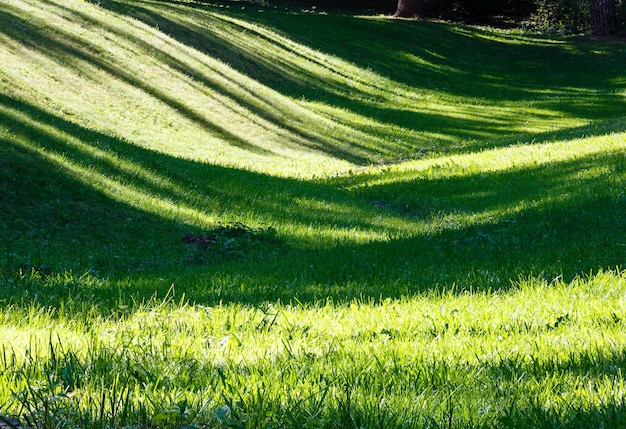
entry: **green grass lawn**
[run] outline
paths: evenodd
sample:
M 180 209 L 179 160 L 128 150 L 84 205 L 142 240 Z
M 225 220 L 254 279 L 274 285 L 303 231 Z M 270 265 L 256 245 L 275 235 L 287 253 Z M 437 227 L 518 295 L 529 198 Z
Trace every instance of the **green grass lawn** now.
M 0 4 L 0 415 L 37 428 L 380 428 L 625 427 L 626 219 L 626 46 L 623 42 L 547 37 L 515 31 L 332 13 L 254 2 L 207 3 L 139 0 L 13 0 Z

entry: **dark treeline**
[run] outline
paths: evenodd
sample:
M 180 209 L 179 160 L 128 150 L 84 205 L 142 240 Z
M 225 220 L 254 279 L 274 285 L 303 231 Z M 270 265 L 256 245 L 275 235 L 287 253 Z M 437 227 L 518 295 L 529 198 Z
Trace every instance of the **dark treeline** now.
M 403 0 L 403 2 L 417 5 L 415 13 L 424 18 L 433 18 L 460 22 L 486 24 L 499 26 L 524 25 L 531 29 L 548 33 L 575 34 L 592 32 L 597 35 L 611 35 L 626 36 L 626 0 L 419 0 Z M 304 8 L 362 13 L 391 14 L 397 13 L 400 2 L 396 0 L 248 0 L 256 3 L 294 5 Z M 598 17 L 598 5 L 608 4 L 605 17 Z M 606 28 L 602 29 L 598 28 L 599 21 L 604 21 Z
M 537 10 L 537 0 L 422 0 L 420 15 L 425 17 L 459 21 L 488 21 L 495 18 L 504 17 L 516 19 L 527 18 Z M 387 14 L 393 14 L 397 5 L 397 0 L 295 0 L 287 1 L 283 3 L 296 3 L 306 7 L 315 6 L 321 8 L 335 10 L 342 10 L 363 11 Z

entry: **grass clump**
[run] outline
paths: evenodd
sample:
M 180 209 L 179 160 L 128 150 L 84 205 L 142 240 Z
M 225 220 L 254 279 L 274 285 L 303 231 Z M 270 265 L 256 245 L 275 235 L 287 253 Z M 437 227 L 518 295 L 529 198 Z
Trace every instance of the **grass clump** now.
M 21 387 L 5 395 L 3 414 L 19 414 L 34 427 L 49 427 L 50 418 L 60 427 L 78 421 L 83 425 L 186 427 L 379 427 L 538 427 L 562 424 L 583 426 L 622 419 L 623 396 L 621 367 L 623 363 L 624 283 L 623 273 L 605 272 L 569 283 L 522 279 L 508 292 L 464 294 L 435 293 L 403 300 L 387 300 L 377 305 L 360 301 L 338 305 L 332 303 L 298 306 L 280 304 L 203 306 L 173 300 L 153 301 L 135 306 L 127 316 L 103 318 L 96 324 L 89 318 L 40 315 L 37 322 L 25 322 L 29 313 L 13 308 L 9 320 L 26 324 L 13 330 L 13 339 L 28 338 L 28 328 L 56 332 L 57 336 L 31 342 L 27 353 L 15 348 L 3 351 L 3 379 Z
M 0 5 L 0 416 L 6 422 L 36 428 L 118 427 L 139 428 L 389 428 L 618 427 L 624 419 L 624 299 L 626 147 L 624 49 L 620 43 L 544 36 L 431 22 L 313 13 L 243 2 L 217 5 L 195 2 L 108 0 L 89 2 L 17 0 Z
M 205 234 L 196 235 L 189 232 L 180 240 L 196 251 L 188 257 L 187 262 L 192 264 L 197 263 L 205 263 L 214 258 L 244 258 L 246 252 L 259 247 L 266 243 L 273 243 L 276 239 L 276 231 L 273 227 L 261 228 L 252 228 L 240 222 L 236 222 L 228 225 L 220 225 Z

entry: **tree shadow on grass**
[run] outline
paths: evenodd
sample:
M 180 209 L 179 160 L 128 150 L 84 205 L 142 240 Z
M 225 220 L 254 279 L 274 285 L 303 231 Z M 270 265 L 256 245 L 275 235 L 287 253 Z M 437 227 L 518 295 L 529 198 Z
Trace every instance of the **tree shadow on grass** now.
M 153 239 L 166 234 L 183 234 L 181 224 L 136 208 L 114 196 L 115 189 L 105 192 L 106 185 L 137 186 L 138 191 L 149 195 L 168 183 L 156 185 L 147 174 L 141 177 L 141 169 L 124 168 L 120 154 L 110 147 L 120 141 L 81 128 L 40 110 L 4 96 L 0 96 L 0 136 L 2 201 L 0 205 L 2 224 L 1 232 L 2 268 L 5 275 L 34 267 L 45 267 L 55 273 L 67 271 L 101 273 L 106 274 L 113 269 L 157 262 L 161 254 L 167 255 L 167 244 Z M 144 162 L 148 165 L 159 162 L 144 151 Z M 89 182 L 97 177 L 103 181 L 99 184 Z
M 478 173 L 458 178 L 410 180 L 367 191 L 379 203 L 389 202 L 385 209 L 440 223 L 439 233 L 430 236 L 391 241 L 381 254 L 393 254 L 395 249 L 405 249 L 407 260 L 395 264 L 433 279 L 432 284 L 456 284 L 462 289 L 469 289 L 481 283 L 488 288 L 507 288 L 511 279 L 529 274 L 542 275 L 552 278 L 562 275 L 568 280 L 580 273 L 623 265 L 626 260 L 626 250 L 623 238 L 626 231 L 625 200 L 622 191 L 626 174 L 626 156 L 621 152 L 579 158 L 574 161 L 554 163 L 541 167 L 493 173 Z M 464 226 L 463 221 L 467 216 L 482 219 L 478 223 Z M 421 248 L 418 258 L 410 259 L 412 252 Z M 478 274 L 484 282 L 472 277 Z M 389 258 L 388 267 L 395 259 Z
M 624 46 L 619 43 L 611 44 L 595 43 L 578 39 L 552 39 L 530 35 L 500 34 L 495 30 L 453 25 L 438 22 L 379 19 L 336 14 L 321 15 L 315 14 L 257 13 L 253 10 L 235 11 L 231 14 L 251 22 L 261 23 L 303 45 L 343 59 L 394 81 L 412 87 L 436 90 L 462 97 L 482 99 L 487 95 L 490 101 L 542 101 L 553 110 L 584 117 L 603 118 L 618 105 L 624 110 L 624 103 L 614 91 L 624 85 L 620 80 L 620 65 L 623 60 Z M 598 112 L 584 109 L 584 102 L 596 99 Z M 582 102 L 573 106 L 561 102 L 563 96 Z M 321 27 L 327 31 L 317 31 Z
M 38 252 L 37 264 L 50 264 L 49 258 L 62 269 L 89 269 L 110 274 L 110 270 L 123 269 L 125 259 L 149 261 L 175 257 L 176 253 L 166 251 L 169 246 L 176 247 L 185 232 L 197 234 L 218 224 L 250 219 L 252 226 L 272 226 L 286 221 L 295 225 L 337 225 L 343 222 L 351 227 L 370 228 L 371 222 L 338 219 L 338 211 L 353 207 L 355 202 L 336 186 L 266 175 L 176 158 L 136 146 L 126 141 L 84 128 L 61 117 L 5 95 L 0 95 L 0 119 L 4 157 L 3 172 L 7 180 L 3 182 L 7 225 L 5 242 L 9 254 L 23 255 L 21 264 L 28 263 L 38 240 L 49 249 Z M 127 249 L 118 239 L 135 243 Z M 90 264 L 80 258 L 94 253 Z M 110 261 L 113 257 L 123 260 L 120 264 Z M 309 207 L 310 200 L 320 202 Z
M 188 57 L 184 60 L 137 35 L 114 28 L 85 13 L 55 5 L 58 10 L 86 28 L 101 27 L 127 41 L 132 48 L 153 53 L 154 58 L 176 73 L 176 78 L 189 75 L 195 82 L 195 90 L 214 92 L 231 101 L 221 104 L 224 111 L 244 110 L 251 113 L 242 119 L 262 128 L 268 124 L 275 128 L 277 143 L 308 148 L 359 165 L 365 165 L 375 161 L 420 156 L 430 153 L 454 153 L 510 144 L 520 133 L 520 121 L 536 120 L 537 126 L 563 116 L 587 120 L 619 116 L 625 106 L 615 71 L 622 68 L 615 56 L 619 49 L 609 49 L 588 67 L 589 46 L 573 43 L 535 42 L 506 43 L 488 38 L 490 33 L 431 23 L 410 23 L 370 20 L 340 15 L 316 16 L 275 12 L 266 14 L 232 10 L 224 14 L 209 6 L 174 2 L 128 2 L 104 1 L 101 5 L 119 15 L 129 15 L 167 35 L 168 43 L 179 42 L 204 54 L 206 59 L 216 58 L 232 67 L 232 76 Z M 143 79 L 141 75 L 100 53 L 93 45 L 57 28 L 53 31 L 6 6 L 0 31 L 17 41 L 46 55 L 83 76 L 89 76 L 94 66 L 159 101 L 228 144 L 261 156 L 274 156 L 271 150 L 245 135 L 234 132 L 177 94 Z M 423 87 L 427 94 L 453 98 L 440 101 L 445 105 L 459 97 L 467 97 L 468 105 L 454 114 L 439 109 L 436 101 L 430 110 L 409 106 L 391 106 L 382 102 L 390 88 L 378 85 L 375 79 L 363 80 L 361 71 L 366 74 L 367 70 L 375 70 L 385 79 L 405 85 L 419 94 Z M 303 126 L 294 115 L 297 106 L 292 99 L 301 97 L 320 102 L 332 110 L 323 113 L 307 109 L 303 123 L 324 122 L 319 129 Z M 507 112 L 500 116 L 495 108 L 480 109 L 482 103 L 531 103 L 546 114 L 545 118 L 536 113 Z M 271 96 L 257 93 L 237 79 L 240 73 L 277 91 Z M 590 68 L 587 75 L 564 65 L 570 63 Z M 313 31 L 308 28 L 342 28 L 346 34 L 324 31 Z M 500 60 L 510 55 L 524 60 L 523 64 Z M 264 43 L 268 52 L 255 50 L 257 41 Z M 349 65 L 360 72 L 347 72 L 338 63 Z M 335 107 L 357 115 L 336 114 Z M 325 54 L 311 54 L 309 44 Z M 467 58 L 467 53 L 475 51 L 480 55 Z M 420 44 L 406 42 L 413 39 L 425 41 Z M 602 74 L 591 73 L 592 68 L 602 70 Z M 255 26 L 250 22 L 260 22 L 265 27 Z M 594 80 L 580 76 L 601 76 Z M 294 26 L 302 28 L 302 34 L 296 32 Z M 561 71 L 545 69 L 558 66 Z
M 487 173 L 479 171 L 456 177 L 403 176 L 379 186 L 375 181 L 354 189 L 354 179 L 348 176 L 331 180 L 307 181 L 281 178 L 169 157 L 84 128 L 13 98 L 0 96 L 0 121 L 2 125 L 1 202 L 4 301 L 30 300 L 29 286 L 14 276 L 21 267 L 48 266 L 54 274 L 89 272 L 102 281 L 91 299 L 100 302 L 118 299 L 118 287 L 128 299 L 140 300 L 155 294 L 165 296 L 173 285 L 192 302 L 210 304 L 225 302 L 256 304 L 266 301 L 341 302 L 357 298 L 376 300 L 418 294 L 432 289 L 489 290 L 508 288 L 513 280 L 530 275 L 570 278 L 599 269 L 622 267 L 626 261 L 626 197 L 623 192 L 626 177 L 626 157 L 623 152 L 601 153 L 541 166 Z M 218 223 L 244 220 L 255 226 L 276 227 L 279 241 L 251 249 L 243 248 L 241 257 L 215 259 L 199 265 L 187 263 L 190 250 L 180 239 L 187 233 L 201 234 Z M 70 294 L 57 280 L 51 280 L 59 294 L 45 299 L 67 299 Z M 73 278 L 66 286 L 77 293 L 81 290 L 80 282 Z
M 154 86 L 147 82 L 138 75 L 101 55 L 88 44 L 78 40 L 72 39 L 71 35 L 63 34 L 59 28 L 55 30 L 58 34 L 47 34 L 41 27 L 25 17 L 5 11 L 4 20 L 10 25 L 4 25 L 0 30 L 14 40 L 28 47 L 45 54 L 59 63 L 73 68 L 82 76 L 89 76 L 91 71 L 86 65 L 95 66 L 109 73 L 112 77 L 120 79 L 126 83 L 141 90 L 175 110 L 180 112 L 186 117 L 202 127 L 209 133 L 217 136 L 231 144 L 254 153 L 269 154 L 268 151 L 233 133 L 217 123 L 210 120 L 206 114 L 197 111 L 178 98 L 171 94 L 165 89 Z
M 254 88 L 246 88 L 246 83 L 252 84 L 252 80 L 225 65 L 213 66 L 211 55 L 199 59 L 188 53 L 181 55 L 172 53 L 157 43 L 151 43 L 130 31 L 125 32 L 78 11 L 55 5 L 59 12 L 70 16 L 73 24 L 88 28 L 104 26 L 106 31 L 127 42 L 126 53 L 131 54 L 135 48 L 141 52 L 148 52 L 174 79 L 186 82 L 191 78 L 193 82 L 187 89 L 213 101 L 221 99 L 220 111 L 215 115 L 202 110 L 202 106 L 193 105 L 186 100 L 184 93 L 175 93 L 166 86 L 159 87 L 143 77 L 142 73 L 113 57 L 101 54 L 102 47 L 96 47 L 90 40 L 82 40 L 70 31 L 66 31 L 61 28 L 47 28 L 45 24 L 27 16 L 22 12 L 6 7 L 1 31 L 13 41 L 43 54 L 64 67 L 70 68 L 80 76 L 89 79 L 95 67 L 130 86 L 138 89 L 206 130 L 209 135 L 216 136 L 226 144 L 232 145 L 253 153 L 268 156 L 275 155 L 273 151 L 255 142 L 255 137 L 228 129 L 213 116 L 221 117 L 226 112 L 245 124 L 250 123 L 270 134 L 278 145 L 303 147 L 328 154 L 336 158 L 359 164 L 368 164 L 373 156 L 380 151 L 371 144 L 364 146 L 362 140 L 368 138 L 355 130 L 343 130 L 340 138 L 326 131 L 314 130 L 299 124 L 317 122 L 333 122 L 310 111 L 306 111 L 278 93 L 262 94 L 257 83 L 253 84 Z M 215 45 L 215 36 L 173 22 L 145 8 L 142 13 L 149 16 L 165 29 L 172 28 L 180 34 L 193 33 L 195 37 L 210 45 Z M 176 45 L 173 38 L 168 38 L 165 44 Z
M 225 10 L 209 5 L 172 1 L 160 2 L 158 12 L 150 1 L 117 2 L 108 0 L 102 4 L 117 13 L 130 15 L 161 30 L 182 43 L 229 64 L 235 69 L 291 98 L 302 98 L 356 113 L 362 128 L 364 119 L 386 125 L 375 129 L 384 144 L 405 139 L 403 156 L 433 151 L 458 152 L 486 143 L 492 147 L 502 145 L 517 134 L 526 121 L 535 121 L 537 126 L 566 117 L 586 121 L 619 117 L 626 111 L 619 72 L 622 68 L 622 50 L 617 46 L 603 46 L 601 53 L 595 45 L 572 40 L 558 42 L 537 37 L 510 36 L 506 41 L 487 31 L 427 22 L 411 22 L 371 19 L 335 14 L 325 15 L 295 13 L 271 9 L 233 8 Z M 408 92 L 433 99 L 434 111 L 424 110 L 422 99 L 405 106 L 391 106 L 385 100 L 395 95 L 399 98 L 407 97 Z M 362 75 L 372 71 L 398 86 L 398 94 L 390 94 L 389 86 L 379 85 L 375 79 L 363 80 Z M 437 109 L 439 105 L 453 105 L 460 98 L 467 99 L 468 109 L 457 108 L 456 114 Z M 333 120 L 349 127 L 358 128 L 357 124 L 339 114 L 327 113 Z M 258 43 L 272 46 L 270 53 L 259 49 Z M 343 70 L 342 66 L 357 67 L 358 72 Z M 196 20 L 183 20 L 191 14 Z M 303 137 L 312 137 L 300 129 Z M 519 111 L 512 111 L 512 106 L 519 106 Z M 407 131 L 414 133 L 406 139 Z

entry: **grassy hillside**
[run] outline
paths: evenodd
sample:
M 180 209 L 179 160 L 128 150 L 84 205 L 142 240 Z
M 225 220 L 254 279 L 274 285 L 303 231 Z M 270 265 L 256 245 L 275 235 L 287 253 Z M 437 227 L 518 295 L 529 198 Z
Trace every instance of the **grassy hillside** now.
M 14 416 L 34 427 L 548 427 L 602 424 L 617 428 L 624 417 L 625 296 L 626 228 L 626 47 L 622 42 L 548 38 L 519 32 L 277 7 L 271 3 L 243 2 L 12 0 L 0 4 L 0 400 L 0 416 Z

